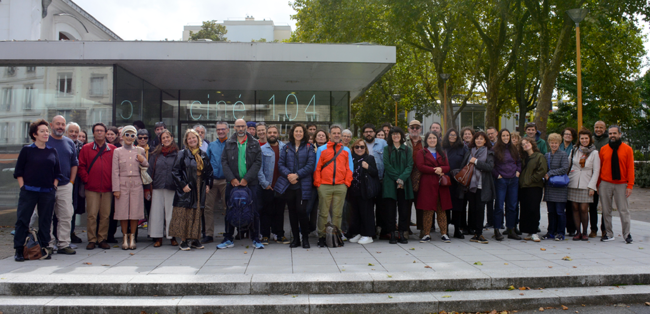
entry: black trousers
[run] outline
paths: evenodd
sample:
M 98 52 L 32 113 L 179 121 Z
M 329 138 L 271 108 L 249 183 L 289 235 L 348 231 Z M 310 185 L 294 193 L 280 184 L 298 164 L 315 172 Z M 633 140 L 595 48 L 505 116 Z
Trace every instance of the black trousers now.
M 466 193 L 469 204 L 468 217 L 470 217 L 471 223 L 468 223 L 469 227 L 472 228 L 473 234 L 478 235 L 482 235 L 483 225 L 485 214 L 485 206 L 486 202 L 481 201 L 481 189 L 477 189 L 475 193 L 470 192 Z
M 598 211 L 599 195 L 597 191 L 594 194 L 594 200 L 592 204 L 591 202 L 589 206 L 590 228 L 592 232 L 597 232 L 598 230 Z M 601 227 L 600 229 L 603 235 L 607 231 L 605 230 L 604 217 L 601 216 Z
M 539 228 L 540 216 L 540 208 L 543 192 L 543 188 L 539 187 L 534 187 L 532 188 L 521 188 L 519 194 L 519 199 L 521 207 L 520 210 L 520 229 L 522 233 L 535 234 Z
M 494 200 L 488 202 L 486 202 L 487 212 L 487 225 L 494 226 Z
M 284 237 L 284 213 L 286 202 L 283 198 L 277 198 L 274 196 L 275 192 L 271 190 L 262 189 L 260 185 L 258 185 L 258 197 L 261 201 L 259 205 L 261 233 L 262 237 L 270 237 L 271 230 L 279 238 Z
M 318 215 L 318 207 L 319 201 L 318 192 L 316 188 L 312 186 L 312 191 L 311 198 L 308 202 L 307 209 L 308 217 L 310 224 L 310 232 L 315 231 L 317 227 Z
M 383 222 L 386 224 L 386 231 L 394 233 L 396 221 L 398 224 L 398 231 L 403 232 L 408 231 L 410 226 L 410 209 L 408 206 L 409 202 L 405 198 L 405 193 L 404 189 L 397 189 L 396 194 L 397 200 L 390 198 L 383 198 L 385 205 L 382 215 Z
M 466 209 L 465 207 L 466 203 L 465 199 L 460 199 L 454 196 L 451 197 L 452 203 L 452 209 L 451 213 L 452 215 L 452 219 L 454 226 L 455 230 L 465 229 L 467 228 Z
M 374 237 L 375 233 L 374 199 L 364 199 L 356 195 L 352 195 L 348 192 L 348 201 L 352 215 L 350 216 L 348 233 L 352 236 L 359 234 L 362 236 L 370 237 Z
M 292 234 L 294 239 L 299 239 L 302 233 L 303 238 L 307 238 L 310 232 L 310 222 L 307 213 L 307 207 L 309 200 L 302 200 L 302 191 L 299 189 L 295 190 L 287 189 L 284 194 L 286 203 L 289 211 L 289 216 Z
M 387 234 L 389 232 L 388 228 L 388 224 L 385 223 L 384 219 L 384 215 L 386 204 L 384 201 L 385 199 L 381 197 L 383 189 L 383 185 L 380 180 L 380 190 L 378 196 L 373 200 L 376 207 L 375 212 L 376 226 L 381 227 L 381 235 Z
M 55 190 L 48 192 L 41 192 L 27 191 L 24 187 L 20 189 L 17 211 L 17 220 L 15 224 L 14 247 L 16 249 L 24 247 L 25 242 L 29 229 L 29 224 L 35 208 L 38 212 L 39 216 L 37 237 L 39 244 L 42 248 L 48 247 L 51 239 L 50 232 L 55 201 Z

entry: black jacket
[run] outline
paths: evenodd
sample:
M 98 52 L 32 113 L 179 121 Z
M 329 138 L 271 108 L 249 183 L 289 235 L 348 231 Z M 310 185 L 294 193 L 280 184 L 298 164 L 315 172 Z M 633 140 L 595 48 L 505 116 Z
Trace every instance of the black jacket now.
M 353 154 L 354 169 L 353 178 L 353 182 L 350 189 L 348 191 L 347 196 L 351 198 L 361 196 L 362 199 L 367 200 L 372 198 L 367 196 L 368 191 L 366 186 L 367 182 L 362 176 L 367 173 L 379 183 L 378 171 L 374 157 L 374 156 L 367 154 L 361 159 L 357 154 Z M 368 163 L 368 169 L 363 168 L 361 164 L 362 160 Z
M 152 184 L 152 189 L 159 189 L 176 190 L 176 184 L 173 175 L 173 167 L 177 159 L 178 151 L 175 151 L 165 156 L 161 153 L 154 155 L 150 155 L 149 162 L 148 172 L 153 181 Z
M 246 162 L 246 173 L 243 179 L 245 179 L 249 185 L 258 185 L 258 172 L 260 171 L 262 162 L 262 155 L 261 148 L 258 141 L 250 134 L 246 133 L 247 137 L 246 152 L 245 156 Z M 238 151 L 239 151 L 236 132 L 226 141 L 226 143 L 221 159 L 223 173 L 228 183 L 234 179 L 241 181 L 238 168 Z
M 202 182 L 200 187 L 196 187 L 197 179 L 197 166 L 195 158 L 188 149 L 179 150 L 176 160 L 172 169 L 172 174 L 175 184 L 175 195 L 173 203 L 173 207 L 193 208 L 197 208 L 197 191 L 200 191 L 201 200 L 200 201 L 200 207 L 204 208 L 206 195 L 205 190 L 206 185 L 212 187 L 212 182 L 213 170 L 206 153 L 200 150 L 200 155 L 203 161 Z M 191 191 L 187 193 L 183 192 L 183 188 L 188 184 Z

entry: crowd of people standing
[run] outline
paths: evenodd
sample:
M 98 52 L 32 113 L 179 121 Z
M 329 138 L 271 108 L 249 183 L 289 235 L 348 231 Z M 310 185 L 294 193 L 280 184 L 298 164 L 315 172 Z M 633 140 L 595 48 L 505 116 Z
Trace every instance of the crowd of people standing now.
M 294 124 L 289 131 L 287 142 L 280 141 L 279 126 L 235 120 L 232 134 L 227 122 L 216 122 L 217 140 L 206 141 L 206 127 L 199 125 L 185 131 L 179 146 L 162 121 L 155 124 L 155 136 L 150 136 L 141 120 L 118 129 L 97 122 L 91 129 L 93 141 L 87 144 L 88 136 L 75 122 L 66 123 L 63 116 L 55 116 L 50 123 L 41 119 L 30 124 L 29 133 L 33 143 L 21 149 L 14 172 L 20 188 L 14 244 L 16 261 L 23 261 L 25 241 L 31 227 L 36 227 L 43 258 L 48 259 L 55 250 L 60 254 L 75 254 L 76 243 L 83 242 L 74 232 L 76 214 L 87 213 L 88 249 L 111 249 L 119 223 L 123 235 L 121 246 L 123 250 L 135 250 L 139 225 L 146 219 L 148 235 L 157 247 L 163 246 L 163 237 L 182 250 L 203 249 L 205 244 L 216 241 L 215 218 L 233 209 L 232 194 L 245 188 L 252 201 L 253 214 L 251 224 L 235 225 L 225 216 L 223 239 L 216 247 L 222 249 L 233 247 L 236 240 L 250 238 L 255 248 L 260 249 L 274 241 L 292 247 L 310 248 L 309 235 L 316 232 L 319 247 L 328 246 L 327 236 L 338 229 L 349 242 L 365 245 L 384 238 L 392 244 L 409 242 L 413 224 L 420 232 L 417 240 L 431 242 L 436 220 L 442 242 L 451 242 L 449 230 L 453 224 L 453 237 L 485 244 L 490 243 L 482 231 L 493 229 L 494 240 L 565 240 L 566 236 L 578 241 L 596 237 L 598 229 L 597 203 L 602 202 L 601 242 L 614 241 L 611 216 L 614 204 L 620 215 L 625 243 L 633 243 L 627 201 L 634 184 L 634 163 L 632 147 L 622 142 L 620 126 L 596 122 L 594 130 L 566 128 L 561 134 L 551 133 L 545 142 L 534 123 L 527 123 L 524 136 L 506 129 L 487 128 L 485 132 L 467 128 L 442 130 L 440 123 L 433 123 L 423 136 L 423 125 L 415 119 L 408 124 L 408 132 L 386 123 L 378 128 L 371 124 L 362 125 L 360 138 L 354 139 L 351 131 L 334 124 L 324 131 L 313 124 Z M 548 228 L 540 238 L 540 205 L 543 200 L 547 204 Z M 291 230 L 288 234 L 284 231 L 285 207 L 288 211 Z

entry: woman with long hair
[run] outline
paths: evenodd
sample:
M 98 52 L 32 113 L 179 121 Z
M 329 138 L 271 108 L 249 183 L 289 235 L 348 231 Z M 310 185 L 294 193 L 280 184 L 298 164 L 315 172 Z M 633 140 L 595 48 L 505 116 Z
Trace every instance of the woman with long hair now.
M 311 248 L 308 239 L 310 231 L 309 220 L 307 210 L 308 203 L 312 196 L 313 190 L 313 173 L 315 168 L 316 156 L 311 144 L 308 141 L 308 136 L 307 129 L 301 124 L 294 124 L 289 133 L 289 141 L 285 147 L 280 152 L 278 167 L 280 174 L 275 185 L 275 191 L 286 199 L 293 238 L 290 244 L 290 248 L 301 247 L 301 239 L 300 235 L 302 234 L 302 247 L 306 249 Z
M 470 152 L 462 163 L 463 167 L 470 163 L 474 163 L 474 171 L 469 186 L 465 188 L 466 192 L 466 197 L 469 201 L 469 214 L 472 223 L 471 227 L 474 235 L 469 241 L 485 244 L 489 243 L 482 234 L 486 203 L 494 200 L 495 194 L 494 183 L 491 176 L 494 165 L 494 153 L 491 149 L 491 144 L 488 137 L 484 132 L 480 131 L 475 133 L 469 146 Z
M 520 211 L 520 226 L 521 232 L 527 234 L 524 239 L 539 242 L 541 238 L 537 235 L 540 219 L 540 202 L 541 204 L 544 185 L 544 178 L 548 171 L 546 160 L 537 147 L 535 140 L 527 138 L 521 138 L 520 154 L 522 157 L 522 171 L 519 178 L 519 199 L 521 208 Z
M 504 203 L 506 214 L 506 233 L 510 239 L 520 240 L 520 238 L 515 232 L 515 228 L 517 221 L 517 215 L 516 211 L 518 198 L 519 178 L 521 171 L 521 160 L 518 149 L 511 141 L 511 134 L 508 129 L 503 129 L 498 133 L 496 145 L 493 148 L 495 159 L 492 174 L 494 178 L 496 193 L 496 204 L 494 210 L 494 234 L 497 241 L 504 240 L 499 230 L 503 227 Z
M 351 243 L 369 244 L 373 242 L 375 231 L 374 198 L 367 193 L 367 186 L 368 182 L 365 178 L 366 174 L 379 183 L 379 175 L 374 157 L 370 155 L 365 141 L 361 137 L 352 143 L 353 173 L 353 180 L 346 196 L 347 200 L 351 207 L 351 214 L 348 232 L 353 236 L 350 240 Z
M 213 169 L 206 153 L 200 149 L 202 142 L 200 135 L 194 129 L 189 129 L 185 132 L 184 141 L 185 148 L 179 152 L 175 163 L 172 169 L 172 173 L 175 183 L 176 192 L 173 203 L 173 209 L 171 225 L 169 229 L 169 235 L 180 238 L 181 242 L 179 248 L 185 251 L 195 248 L 202 249 L 205 247 L 200 243 L 201 229 L 201 222 L 202 210 L 204 209 L 206 196 L 212 184 Z
M 424 138 L 424 148 L 415 155 L 415 164 L 421 173 L 420 184 L 416 205 L 416 208 L 423 210 L 423 229 L 424 235 L 420 241 L 422 243 L 429 242 L 431 238 L 429 233 L 432 225 L 434 212 L 437 212 L 437 221 L 440 228 L 442 242 L 451 242 L 447 232 L 447 216 L 445 211 L 453 207 L 448 186 L 440 186 L 441 177 L 450 172 L 450 168 L 448 159 L 442 147 L 442 141 L 439 140 L 438 132 L 434 131 L 429 131 Z
M 456 180 L 451 180 L 450 192 L 452 205 L 452 220 L 455 228 L 453 238 L 464 239 L 464 231 L 468 230 L 465 195 L 463 188 Z M 443 141 L 443 149 L 444 149 L 448 159 L 450 170 L 446 174 L 452 177 L 451 173 L 459 171 L 463 167 L 462 164 L 463 161 L 469 153 L 469 149 L 464 144 L 459 134 L 455 129 L 451 128 L 445 134 Z
M 84 144 L 87 144 L 88 142 L 88 136 L 87 131 L 83 130 L 80 130 L 78 137 L 78 140 Z
M 588 241 L 589 205 L 593 203 L 594 195 L 597 190 L 597 186 L 600 169 L 600 160 L 598 152 L 593 142 L 592 133 L 587 129 L 583 127 L 578 134 L 579 140 L 578 145 L 572 151 L 569 157 L 570 163 L 568 194 L 568 198 L 573 208 L 573 219 L 577 233 L 573 238 L 574 241 Z M 579 227 L 582 226 L 582 231 Z
M 475 131 L 470 127 L 465 127 L 461 129 L 460 134 L 460 135 L 465 146 L 469 146 L 472 141 L 474 137 Z
M 384 149 L 383 159 L 385 170 L 382 195 L 387 205 L 384 212 L 385 218 L 381 219 L 386 223 L 390 237 L 389 244 L 395 244 L 398 242 L 404 244 L 408 243 L 408 233 L 410 225 L 410 208 L 408 208 L 408 201 L 413 199 L 413 191 L 410 177 L 413 166 L 413 161 L 411 149 L 404 144 L 405 140 L 404 132 L 400 127 L 394 126 L 389 133 L 389 144 Z M 395 222 L 399 224 L 397 232 L 395 229 Z M 397 219 L 399 211 L 399 222 Z
M 169 229 L 172 221 L 173 205 L 176 187 L 173 177 L 171 174 L 178 154 L 178 148 L 170 131 L 165 128 L 160 135 L 160 143 L 150 155 L 148 172 L 153 181 L 151 185 L 152 187 L 151 207 L 149 216 L 148 227 L 149 236 L 155 240 L 154 247 L 161 247 L 163 235 L 171 240 L 171 246 L 177 246 L 178 244 L 175 238 L 170 236 Z

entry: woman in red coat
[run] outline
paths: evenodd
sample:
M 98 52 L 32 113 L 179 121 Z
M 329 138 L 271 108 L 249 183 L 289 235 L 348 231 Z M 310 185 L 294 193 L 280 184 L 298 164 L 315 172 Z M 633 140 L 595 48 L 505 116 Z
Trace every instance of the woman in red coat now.
M 415 163 L 421 174 L 419 191 L 416 203 L 416 208 L 424 211 L 424 235 L 420 242 L 423 243 L 432 240 L 429 234 L 433 221 L 434 210 L 437 213 L 437 220 L 442 236 L 442 241 L 449 243 L 450 239 L 447 233 L 447 217 L 445 211 L 452 208 L 449 186 L 440 186 L 439 183 L 441 176 L 450 171 L 449 163 L 442 147 L 442 142 L 434 132 L 428 132 L 424 139 L 424 149 L 417 153 L 415 157 Z

